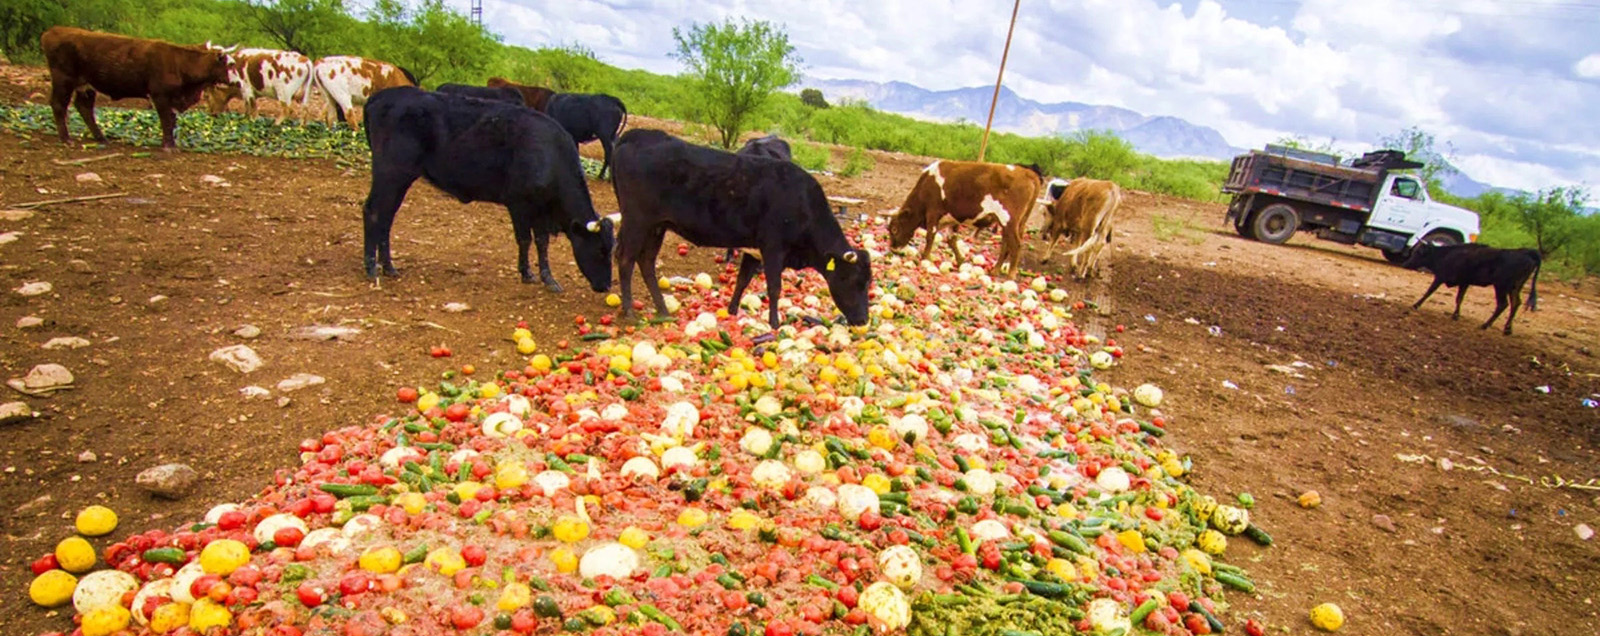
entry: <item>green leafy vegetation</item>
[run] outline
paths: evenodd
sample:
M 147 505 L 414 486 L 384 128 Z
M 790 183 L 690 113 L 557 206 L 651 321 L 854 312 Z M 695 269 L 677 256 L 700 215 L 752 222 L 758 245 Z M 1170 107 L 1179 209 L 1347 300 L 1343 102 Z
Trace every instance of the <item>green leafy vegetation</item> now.
M 367 163 L 371 158 L 363 133 L 341 126 L 331 128 L 319 122 L 275 124 L 270 118 L 250 118 L 233 112 L 212 116 L 199 111 L 190 111 L 179 116 L 176 132 L 177 143 L 185 151 L 208 153 L 226 152 L 260 156 L 296 158 L 333 158 L 345 163 Z M 96 110 L 96 119 L 109 138 L 136 146 L 160 147 L 160 125 L 154 111 L 142 109 L 101 108 Z M 54 143 L 55 128 L 50 108 L 42 105 L 0 106 L 0 128 L 28 137 L 42 133 Z M 83 139 L 86 131 L 76 113 L 69 113 L 69 132 L 75 140 Z
M 1462 198 L 1443 193 L 1433 193 L 1440 201 L 1468 209 L 1479 214 L 1481 229 L 1478 242 L 1497 247 L 1531 247 L 1539 250 L 1546 260 L 1545 269 L 1567 279 L 1600 274 L 1600 216 L 1583 213 L 1588 194 L 1582 188 L 1552 188 L 1537 193 L 1511 195 L 1491 191 L 1474 198 Z
M 673 55 L 687 67 L 686 78 L 694 90 L 688 94 L 700 119 L 718 128 L 722 148 L 731 148 L 745 129 L 747 122 L 778 90 L 793 84 L 799 76 L 800 60 L 783 29 L 768 22 L 730 19 L 720 24 L 696 24 L 685 30 L 672 29 L 677 48 Z

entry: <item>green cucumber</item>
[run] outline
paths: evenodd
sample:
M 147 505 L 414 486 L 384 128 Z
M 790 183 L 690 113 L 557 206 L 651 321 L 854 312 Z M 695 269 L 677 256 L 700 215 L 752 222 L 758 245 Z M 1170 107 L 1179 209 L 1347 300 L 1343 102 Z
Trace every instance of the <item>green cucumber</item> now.
M 141 555 L 143 561 L 151 563 L 164 563 L 174 565 L 182 565 L 186 563 L 188 559 L 186 552 L 180 548 L 172 547 L 164 547 L 160 548 L 153 548 L 145 550 Z
M 1253 582 L 1239 575 L 1233 573 L 1221 571 L 1213 571 L 1214 578 L 1219 582 L 1249 594 L 1253 594 L 1256 588 Z
M 1140 605 L 1130 614 L 1129 619 L 1131 624 L 1135 626 L 1141 626 L 1147 616 L 1160 606 L 1160 602 L 1155 598 L 1151 598 Z
M 332 494 L 341 499 L 351 497 L 376 495 L 379 491 L 377 487 L 365 484 L 354 484 L 324 483 L 318 485 L 318 489 L 327 493 Z
M 1249 524 L 1242 533 L 1244 535 L 1262 546 L 1271 546 L 1274 540 L 1269 534 L 1254 524 Z

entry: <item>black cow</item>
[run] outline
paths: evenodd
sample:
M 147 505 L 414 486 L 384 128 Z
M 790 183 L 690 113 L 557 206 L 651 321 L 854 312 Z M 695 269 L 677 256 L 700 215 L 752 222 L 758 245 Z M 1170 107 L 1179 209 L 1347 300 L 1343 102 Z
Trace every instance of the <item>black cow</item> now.
M 463 202 L 482 201 L 503 204 L 509 212 L 519 249 L 518 269 L 524 284 L 534 280 L 528 261 L 529 241 L 537 241 L 540 280 L 553 291 L 562 291 L 549 270 L 547 251 L 549 233 L 565 232 L 579 268 L 595 292 L 608 289 L 613 278 L 609 260 L 614 246 L 613 222 L 596 216 L 575 147 L 557 123 L 537 111 L 513 104 L 424 91 L 411 86 L 380 91 L 367 103 L 366 133 L 372 152 L 372 185 L 364 210 L 364 263 L 368 277 L 377 278 L 380 261 L 385 275 L 397 275 L 391 260 L 389 239 L 394 217 L 412 183 L 420 177 Z
M 851 246 L 829 207 L 822 188 L 810 174 L 791 162 L 737 155 L 692 144 L 656 130 L 633 130 L 623 135 L 618 143 L 614 184 L 621 212 L 617 254 L 624 318 L 631 316 L 631 272 L 637 262 L 660 314 L 666 314 L 664 299 L 656 284 L 656 259 L 668 230 L 700 246 L 759 249 L 761 258 L 745 253 L 728 310 L 737 314 L 740 298 L 759 267 L 764 267 L 768 293 L 769 323 L 777 327 L 782 272 L 786 269 L 813 268 L 825 278 L 832 298 L 851 325 L 866 324 L 868 317 L 868 290 L 871 280 L 870 255 Z
M 786 161 L 792 161 L 792 152 L 788 143 L 776 135 L 768 135 L 763 137 L 752 139 L 746 142 L 736 153 L 740 155 L 764 157 L 777 160 Z
M 613 148 L 617 138 L 626 122 L 627 116 L 626 107 L 618 98 L 603 94 L 556 93 L 549 98 L 543 111 L 562 125 L 577 145 L 598 139 L 603 146 L 604 159 L 599 178 L 604 179 L 610 171 Z
M 485 87 L 448 83 L 437 87 L 435 92 L 460 95 L 494 101 L 502 101 L 520 105 L 524 104 L 523 95 L 515 89 L 506 86 L 496 87 Z
M 1493 286 L 1496 294 L 1496 308 L 1493 314 L 1480 328 L 1487 329 L 1509 305 L 1510 311 L 1505 323 L 1504 334 L 1512 334 L 1512 322 L 1521 304 L 1521 289 L 1531 276 L 1533 281 L 1527 303 L 1529 311 L 1536 311 L 1537 289 L 1537 278 L 1542 262 L 1539 252 L 1533 249 L 1501 249 L 1475 244 L 1437 246 L 1424 242 L 1418 244 L 1403 265 L 1409 269 L 1424 269 L 1433 274 L 1434 279 L 1426 292 L 1412 308 L 1417 309 L 1442 285 L 1458 288 L 1453 319 L 1459 319 L 1462 301 L 1469 286 Z

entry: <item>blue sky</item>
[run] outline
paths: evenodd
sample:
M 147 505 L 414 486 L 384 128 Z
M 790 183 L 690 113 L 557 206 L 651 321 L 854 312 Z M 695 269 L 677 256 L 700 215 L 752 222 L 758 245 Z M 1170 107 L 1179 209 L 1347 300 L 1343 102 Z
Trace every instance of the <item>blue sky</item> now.
M 1235 146 L 1254 147 L 1287 134 L 1334 141 L 1343 151 L 1368 149 L 1381 136 L 1415 124 L 1451 143 L 1457 165 L 1474 178 L 1496 185 L 1529 189 L 1572 184 L 1600 185 L 1600 0 L 1023 0 L 1006 80 L 1008 86 L 1029 99 L 1115 105 L 1151 115 L 1170 115 L 1216 128 Z M 530 47 L 581 42 L 610 64 L 667 73 L 681 70 L 671 53 L 673 27 L 738 16 L 784 24 L 810 76 L 834 79 L 898 80 L 937 90 L 992 83 L 1012 4 L 1003 0 L 596 0 L 484 0 L 486 24 L 509 42 Z

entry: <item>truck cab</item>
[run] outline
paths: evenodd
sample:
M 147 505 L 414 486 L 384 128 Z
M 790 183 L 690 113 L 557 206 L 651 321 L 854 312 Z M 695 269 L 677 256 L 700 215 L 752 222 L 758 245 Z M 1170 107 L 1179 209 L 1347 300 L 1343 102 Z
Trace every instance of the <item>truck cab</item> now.
M 1474 212 L 1432 201 L 1421 178 L 1396 171 L 1423 166 L 1394 150 L 1373 151 L 1347 163 L 1332 155 L 1268 145 L 1265 151 L 1253 151 L 1235 158 L 1222 191 L 1234 195 L 1226 216 L 1241 236 L 1280 245 L 1301 230 L 1313 231 L 1321 239 L 1378 248 L 1390 262 L 1403 262 L 1417 243 L 1454 244 L 1476 241 L 1480 222 Z

